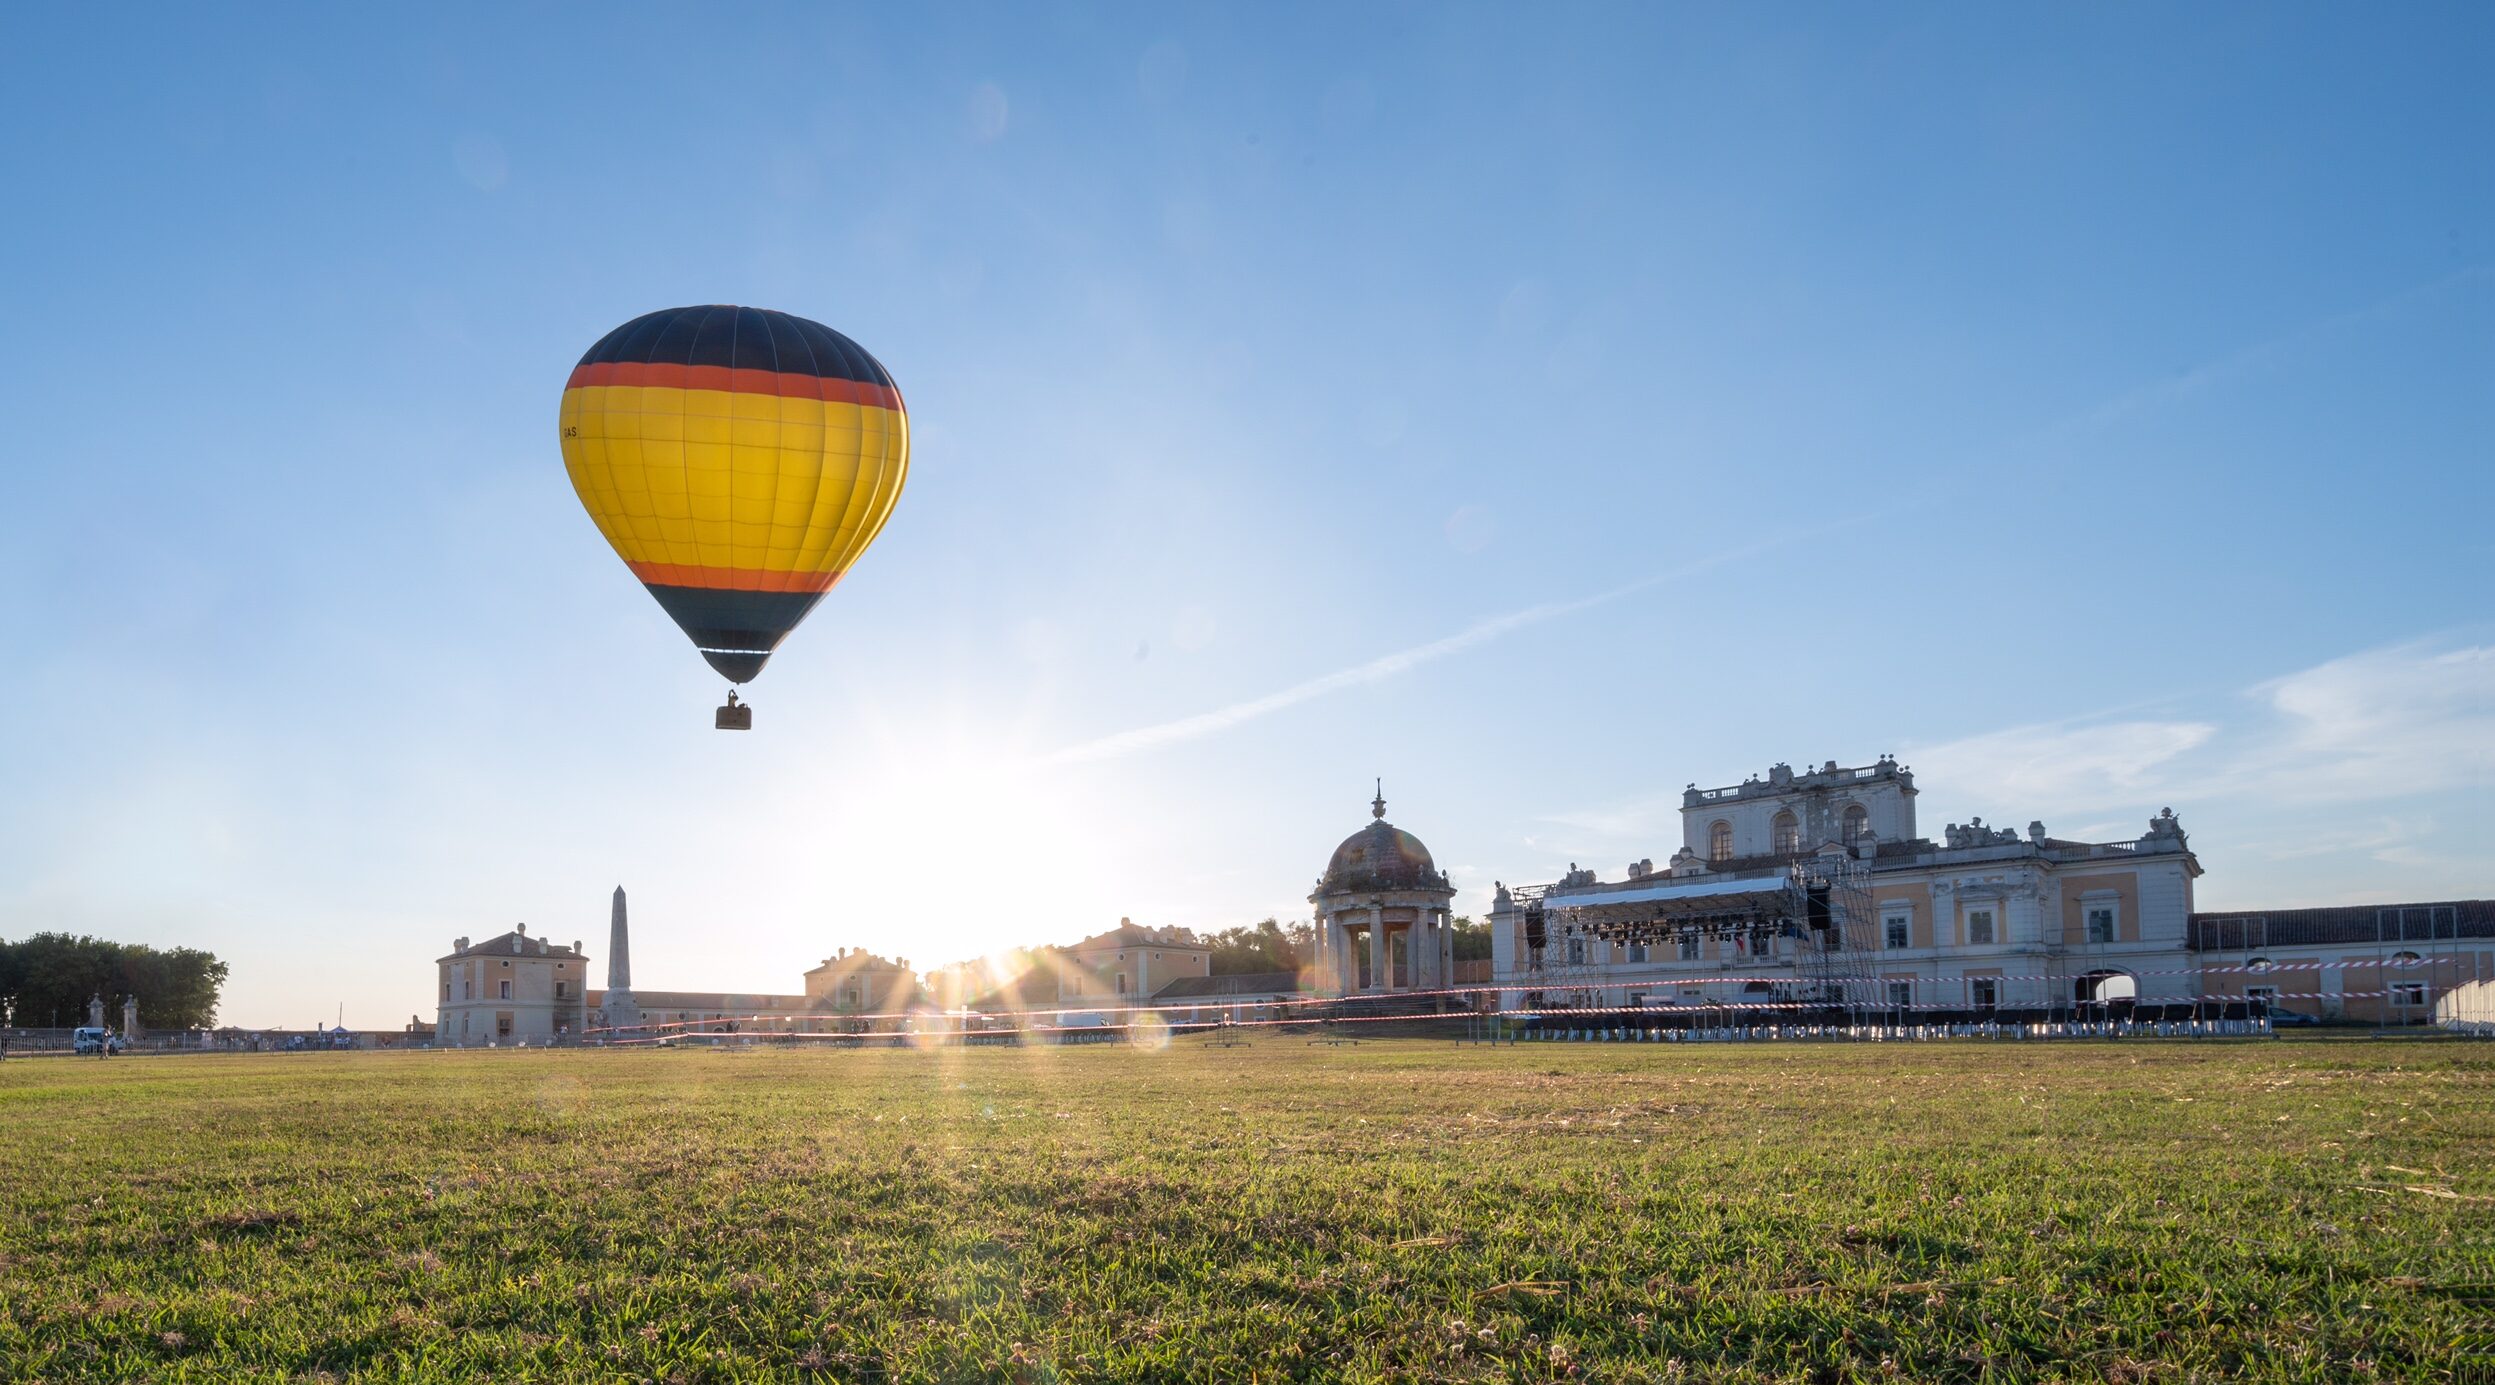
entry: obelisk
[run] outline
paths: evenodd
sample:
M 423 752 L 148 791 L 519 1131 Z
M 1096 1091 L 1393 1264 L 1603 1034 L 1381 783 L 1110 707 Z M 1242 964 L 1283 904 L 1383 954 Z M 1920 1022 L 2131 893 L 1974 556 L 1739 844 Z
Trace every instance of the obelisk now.
M 643 1019 L 631 990 L 627 909 L 625 891 L 619 884 L 614 891 L 612 903 L 608 975 L 604 1006 L 607 1026 L 618 1029 L 639 1028 Z

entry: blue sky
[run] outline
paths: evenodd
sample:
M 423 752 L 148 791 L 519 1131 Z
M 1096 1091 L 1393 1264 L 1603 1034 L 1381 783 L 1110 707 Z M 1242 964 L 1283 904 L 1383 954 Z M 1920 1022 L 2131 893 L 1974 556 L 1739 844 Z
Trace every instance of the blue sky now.
M 1917 768 L 1926 835 L 1966 816 L 2116 839 L 2171 803 L 2202 853 L 2204 906 L 2487 895 L 2495 752 L 2495 467 L 2494 19 L 2485 7 L 1312 8 L 742 7 L 732 18 L 616 6 L 20 11 L 0 20 L 6 416 L 0 622 L 0 936 L 53 927 L 212 947 L 235 963 L 226 1014 L 239 1022 L 395 1025 L 429 1006 L 431 957 L 515 922 L 601 950 L 607 890 L 632 890 L 643 984 L 793 991 L 802 968 L 845 944 L 937 963 L 1134 919 L 1211 928 L 1293 910 L 1383 774 L 1394 820 L 1427 840 L 1479 910 L 1491 884 L 1670 853 L 1681 785 L 1731 783 L 1774 762 L 1899 755 Z M 553 420 L 569 365 L 608 328 L 645 310 L 706 300 L 762 303 L 828 322 L 873 349 L 903 385 L 916 431 L 912 483 L 884 536 L 753 686 L 753 735 L 707 728 L 721 685 L 602 544 L 565 482 Z

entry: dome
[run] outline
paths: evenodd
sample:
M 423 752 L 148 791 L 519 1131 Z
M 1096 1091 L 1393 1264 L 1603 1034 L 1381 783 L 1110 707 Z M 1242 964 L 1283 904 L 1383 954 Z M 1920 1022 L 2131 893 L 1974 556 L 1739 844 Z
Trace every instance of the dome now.
M 1446 877 L 1436 869 L 1430 852 L 1418 838 L 1383 821 L 1383 794 L 1373 805 L 1374 822 L 1344 840 L 1334 852 L 1318 885 L 1318 893 L 1367 890 L 1434 890 L 1447 888 Z

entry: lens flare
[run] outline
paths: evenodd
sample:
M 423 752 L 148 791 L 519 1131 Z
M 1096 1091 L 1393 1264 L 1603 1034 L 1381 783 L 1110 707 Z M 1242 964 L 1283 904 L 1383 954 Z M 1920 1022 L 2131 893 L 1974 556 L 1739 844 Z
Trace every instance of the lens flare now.
M 1128 1040 L 1131 1046 L 1146 1052 L 1161 1052 L 1169 1048 L 1172 1038 L 1172 1030 L 1168 1022 L 1156 1012 L 1143 1011 L 1133 1014 L 1128 1021 Z

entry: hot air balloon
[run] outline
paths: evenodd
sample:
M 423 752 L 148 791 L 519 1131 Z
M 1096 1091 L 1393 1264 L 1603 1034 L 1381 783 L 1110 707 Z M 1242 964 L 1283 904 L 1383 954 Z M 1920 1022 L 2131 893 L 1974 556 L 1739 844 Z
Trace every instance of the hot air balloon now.
M 901 398 L 885 367 L 849 338 L 812 321 L 768 309 L 716 305 L 670 309 L 634 318 L 598 341 L 573 370 L 561 400 L 561 445 L 567 471 L 584 506 L 606 540 L 717 671 L 736 684 L 745 684 L 877 536 L 903 488 L 908 466 L 908 423 Z M 750 729 L 751 712 L 732 688 L 714 723 L 722 729 Z

